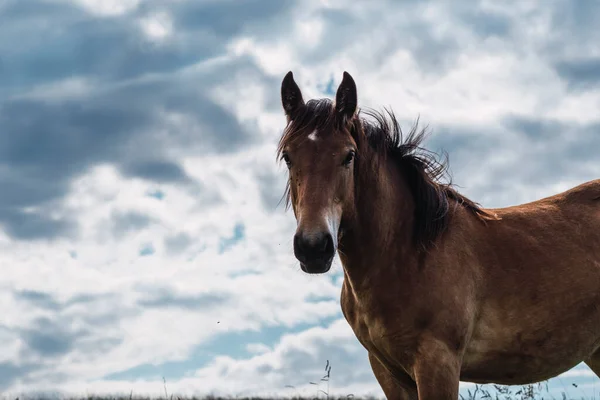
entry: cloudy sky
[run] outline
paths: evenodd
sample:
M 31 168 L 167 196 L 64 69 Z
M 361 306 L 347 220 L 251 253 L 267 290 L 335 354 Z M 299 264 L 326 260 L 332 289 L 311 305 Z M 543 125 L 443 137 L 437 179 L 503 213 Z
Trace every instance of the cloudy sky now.
M 306 98 L 332 96 L 345 69 L 356 79 L 361 107 L 392 107 L 407 128 L 418 117 L 431 128 L 428 149 L 448 151 L 453 179 L 461 191 L 488 208 L 530 201 L 600 177 L 600 6 L 596 1 L 480 1 L 477 5 L 447 1 L 379 1 L 347 3 L 340 0 L 0 0 L 0 326 L 0 391 L 7 393 L 36 390 L 163 395 L 165 380 L 168 393 L 277 394 L 315 394 L 328 359 L 331 364 L 330 392 L 383 395 L 371 373 L 366 355 L 343 318 L 339 306 L 341 271 L 339 260 L 328 275 L 310 276 L 302 273 L 291 252 L 295 219 L 279 202 L 285 186 L 286 167 L 275 162 L 275 148 L 285 122 L 279 98 L 281 78 L 291 69 Z M 582 364 L 548 383 L 550 391 L 578 396 L 600 390 L 600 381 Z

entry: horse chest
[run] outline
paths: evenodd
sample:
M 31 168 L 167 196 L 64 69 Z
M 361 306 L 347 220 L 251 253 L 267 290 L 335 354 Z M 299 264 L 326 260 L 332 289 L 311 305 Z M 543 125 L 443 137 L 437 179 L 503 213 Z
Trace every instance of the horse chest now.
M 351 296 L 344 296 L 344 292 L 342 295 L 342 300 L 341 304 L 343 313 L 346 319 L 358 340 L 369 350 L 372 344 L 372 332 L 375 330 L 373 324 L 368 315 L 360 304 Z
M 347 288 L 342 288 L 341 304 L 343 313 L 359 342 L 370 352 L 375 354 L 383 361 L 387 361 L 388 367 L 408 369 L 411 363 L 411 352 L 415 347 L 416 342 L 415 329 L 409 329 L 410 324 L 403 324 L 400 313 L 390 315 L 382 312 L 376 304 L 367 304 L 358 300 Z

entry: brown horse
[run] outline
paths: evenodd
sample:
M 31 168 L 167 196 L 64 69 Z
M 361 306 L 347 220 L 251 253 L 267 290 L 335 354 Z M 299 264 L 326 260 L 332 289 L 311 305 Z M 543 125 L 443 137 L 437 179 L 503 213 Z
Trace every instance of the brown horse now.
M 282 81 L 281 94 L 287 122 L 277 153 L 289 166 L 287 197 L 298 223 L 292 247 L 304 273 L 327 273 L 337 250 L 343 266 L 344 280 L 341 295 L 342 312 L 362 345 L 367 349 L 374 374 L 388 399 L 458 399 L 460 380 L 479 383 L 524 384 L 550 379 L 584 361 L 596 374 L 600 374 L 600 180 L 585 183 L 564 192 L 531 203 L 496 209 L 485 209 L 456 191 L 450 184 L 440 183 L 447 166 L 421 147 L 425 132 L 415 127 L 405 139 L 393 114 L 368 113 L 373 120 L 362 118 L 357 110 L 357 91 L 353 79 L 345 71 L 334 102 L 327 99 L 305 101 L 290 71 Z

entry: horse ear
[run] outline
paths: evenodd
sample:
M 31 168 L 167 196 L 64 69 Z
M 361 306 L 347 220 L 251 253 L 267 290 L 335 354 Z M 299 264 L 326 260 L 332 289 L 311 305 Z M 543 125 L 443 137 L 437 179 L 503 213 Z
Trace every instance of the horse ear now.
M 350 74 L 344 71 L 342 81 L 339 86 L 336 95 L 336 102 L 335 106 L 336 114 L 341 118 L 341 122 L 345 123 L 353 117 L 357 108 L 357 92 L 356 85 Z
M 302 94 L 298 86 L 294 80 L 292 71 L 289 71 L 285 76 L 282 82 L 281 89 L 281 97 L 283 108 L 288 119 L 293 120 L 300 108 L 304 106 L 304 101 L 302 97 Z

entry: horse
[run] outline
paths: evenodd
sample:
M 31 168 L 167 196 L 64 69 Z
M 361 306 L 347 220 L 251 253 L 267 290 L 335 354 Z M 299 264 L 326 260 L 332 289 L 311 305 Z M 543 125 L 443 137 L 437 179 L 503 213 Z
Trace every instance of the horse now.
M 339 255 L 344 275 L 340 298 L 342 313 L 362 346 L 367 350 L 370 366 L 387 399 L 457 400 L 460 381 L 509 385 L 524 385 L 550 379 L 584 362 L 600 377 L 600 179 L 586 182 L 558 194 L 527 203 L 501 208 L 485 208 L 456 191 L 454 184 L 441 181 L 448 171 L 448 162 L 422 146 L 428 130 L 418 128 L 418 120 L 406 136 L 392 111 L 386 107 L 385 112 L 358 109 L 357 84 L 345 70 L 333 100 L 325 98 L 305 101 L 291 70 L 281 82 L 281 101 L 287 122 L 277 148 L 277 160 L 287 164 L 286 209 L 291 205 L 297 225 L 293 239 L 293 254 L 306 274 L 323 274 L 329 271 L 335 254 Z

